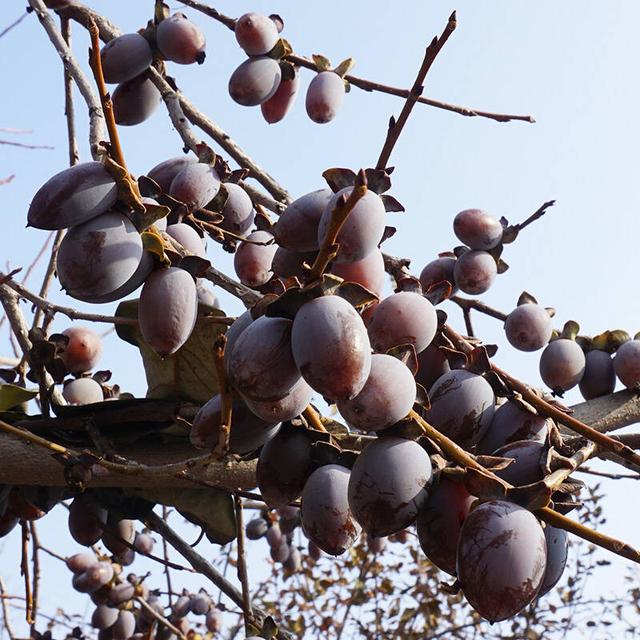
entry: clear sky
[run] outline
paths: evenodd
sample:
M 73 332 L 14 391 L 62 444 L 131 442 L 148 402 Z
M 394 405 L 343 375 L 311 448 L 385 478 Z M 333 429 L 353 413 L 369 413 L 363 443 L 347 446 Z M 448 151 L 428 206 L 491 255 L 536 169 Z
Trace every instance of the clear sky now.
M 298 54 L 324 53 L 335 64 L 350 56 L 357 60 L 353 74 L 401 87 L 411 86 L 427 43 L 442 29 L 453 8 L 458 10 L 458 28 L 435 63 L 426 81 L 425 96 L 481 109 L 534 115 L 537 124 L 516 122 L 501 124 L 417 105 L 393 154 L 393 194 L 406 206 L 406 214 L 391 214 L 399 232 L 384 247 L 389 253 L 411 257 L 416 273 L 437 254 L 458 244 L 452 232 L 452 217 L 463 208 L 480 207 L 515 222 L 523 220 L 545 200 L 557 199 L 557 205 L 504 252 L 510 268 L 482 299 L 508 312 L 524 289 L 535 295 L 543 305 L 555 307 L 557 328 L 569 319 L 577 320 L 587 335 L 618 327 L 636 333 L 640 303 L 633 290 L 640 259 L 637 240 L 640 197 L 637 161 L 640 126 L 637 114 L 640 4 L 631 0 L 612 3 L 586 0 L 564 2 L 458 1 L 386 3 L 376 2 L 303 3 L 224 0 L 215 7 L 233 17 L 250 10 L 283 15 L 285 33 Z M 323 186 L 321 172 L 330 166 L 365 167 L 375 164 L 385 136 L 389 115 L 400 113 L 401 99 L 352 89 L 334 123 L 321 126 L 309 121 L 304 109 L 304 91 L 312 75 L 303 69 L 299 100 L 283 123 L 267 126 L 257 109 L 238 107 L 226 93 L 229 74 L 245 59 L 230 30 L 189 9 L 185 10 L 206 32 L 209 54 L 203 67 L 168 66 L 186 93 L 295 196 Z M 0 179 L 15 173 L 14 181 L 0 188 L 0 262 L 15 267 L 28 265 L 46 238 L 46 232 L 25 229 L 27 205 L 40 184 L 67 164 L 61 64 L 34 15 L 0 39 L 0 127 L 33 129 L 33 134 L 18 136 L 0 132 L 0 139 L 55 146 L 54 150 L 28 150 L 0 144 Z M 182 145 L 162 107 L 145 124 L 120 130 L 126 158 L 132 172 L 143 173 L 162 160 L 179 154 Z M 501 347 L 495 361 L 523 379 L 539 386 L 538 355 L 516 352 L 508 346 L 498 321 L 475 316 L 477 334 Z M 636 529 L 627 517 L 640 506 L 640 499 L 618 482 L 608 484 L 606 531 L 636 544 Z M 124 389 L 143 395 L 145 386 L 141 367 L 131 366 L 138 353 L 111 335 L 102 365 Z M 126 32 L 140 28 L 152 14 L 153 1 L 89 0 L 90 6 L 106 14 Z M 22 14 L 25 0 L 3 0 L 0 4 L 0 30 Z M 76 103 L 82 160 L 88 160 L 86 111 L 79 97 Z M 602 588 L 617 588 L 624 563 L 615 563 L 612 570 L 603 570 Z M 74 25 L 74 50 L 84 65 L 89 40 Z M 208 253 L 215 266 L 230 270 L 229 256 L 211 245 Z M 221 293 L 224 309 L 233 316 L 241 309 L 237 302 Z M 455 326 L 463 328 L 459 312 L 447 307 Z M 4 326 L 0 355 L 10 355 Z M 36 289 L 43 269 L 37 269 L 29 282 Z M 565 397 L 569 403 L 581 400 L 575 391 Z M 9 557 L 5 550 L 0 557 L 3 573 Z M 68 323 L 59 318 L 54 326 L 62 330 Z M 114 304 L 98 307 L 106 313 L 116 308 Z M 57 302 L 73 303 L 56 293 Z

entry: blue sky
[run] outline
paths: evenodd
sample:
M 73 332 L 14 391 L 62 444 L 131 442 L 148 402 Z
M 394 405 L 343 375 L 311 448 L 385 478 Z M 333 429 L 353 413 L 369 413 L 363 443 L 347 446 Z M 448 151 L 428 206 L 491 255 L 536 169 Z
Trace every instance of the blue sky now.
M 557 205 L 504 252 L 510 268 L 482 299 L 508 312 L 524 289 L 557 311 L 556 326 L 575 318 L 587 335 L 615 327 L 637 332 L 640 303 L 633 288 L 640 259 L 637 244 L 640 197 L 637 165 L 640 125 L 637 114 L 640 4 L 631 0 L 609 3 L 591 1 L 569 2 L 451 1 L 401 3 L 361 2 L 313 4 L 226 0 L 215 7 L 233 17 L 250 10 L 283 15 L 286 36 L 299 54 L 324 53 L 335 64 L 348 57 L 356 58 L 353 74 L 401 87 L 411 86 L 427 43 L 442 29 L 453 8 L 458 10 L 458 27 L 426 78 L 426 96 L 476 108 L 534 115 L 537 124 L 491 122 L 417 105 L 390 161 L 395 167 L 392 192 L 406 207 L 406 214 L 392 214 L 398 233 L 384 246 L 389 253 L 410 257 L 416 273 L 438 253 L 456 245 L 451 220 L 459 210 L 478 206 L 517 223 L 548 199 L 557 199 Z M 303 69 L 299 99 L 284 123 L 268 126 L 257 110 L 235 105 L 226 93 L 229 75 L 245 58 L 228 29 L 189 9 L 185 10 L 206 32 L 208 56 L 203 67 L 168 66 L 186 93 L 295 196 L 324 186 L 320 173 L 330 166 L 365 167 L 374 165 L 385 137 L 388 117 L 401 111 L 401 99 L 352 89 L 334 123 L 317 126 L 306 117 L 303 97 L 312 75 Z M 0 139 L 55 146 L 54 150 L 28 150 L 0 145 L 0 179 L 14 173 L 15 180 L 0 188 L 3 229 L 0 238 L 2 265 L 27 266 L 46 238 L 46 232 L 24 229 L 29 199 L 46 179 L 67 165 L 61 64 L 34 15 L 0 40 L 0 127 L 34 129 L 31 135 L 15 136 L 0 132 Z M 162 107 L 147 123 L 120 131 L 126 158 L 132 172 L 141 174 L 162 160 L 179 154 L 182 146 Z M 541 385 L 537 368 L 538 355 L 513 351 L 496 320 L 475 316 L 476 333 L 500 347 L 495 362 L 532 384 Z M 111 335 L 102 365 L 124 389 L 143 395 L 145 388 L 142 370 L 130 365 L 138 354 Z M 638 500 L 618 484 L 608 484 L 606 531 L 634 543 L 635 530 L 626 515 L 640 505 Z M 152 1 L 92 0 L 88 3 L 128 32 L 143 26 L 151 14 Z M 0 8 L 0 30 L 21 15 L 25 0 L 5 0 Z M 78 95 L 76 104 L 82 160 L 87 160 L 86 111 Z M 88 39 L 74 26 L 74 51 L 84 65 Z M 210 245 L 209 256 L 217 267 L 231 271 L 229 255 Z M 603 574 L 602 584 L 615 588 L 621 563 Z M 231 316 L 242 310 L 237 302 L 220 294 L 225 309 Z M 450 318 L 462 330 L 461 315 L 451 306 Z M 0 355 L 9 355 L 5 332 L 0 339 Z M 35 271 L 29 284 L 37 289 L 42 270 Z M 565 398 L 571 403 L 581 399 L 574 391 Z M 116 305 L 100 305 L 99 311 L 110 312 Z M 59 318 L 54 326 L 62 330 L 68 323 Z M 56 301 L 72 303 L 58 293 Z

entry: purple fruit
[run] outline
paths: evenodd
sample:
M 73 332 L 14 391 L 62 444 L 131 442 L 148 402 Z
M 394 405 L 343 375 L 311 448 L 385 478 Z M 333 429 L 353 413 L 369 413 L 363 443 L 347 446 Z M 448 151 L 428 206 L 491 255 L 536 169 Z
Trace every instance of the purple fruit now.
M 70 229 L 62 241 L 57 257 L 56 268 L 61 285 L 69 295 L 77 299 L 89 302 L 108 302 L 128 294 L 142 282 L 127 291 L 142 272 L 148 268 L 148 255 L 144 252 L 140 235 L 127 217 L 119 213 L 109 212 Z
M 118 606 L 129 601 L 135 596 L 135 586 L 128 582 L 123 582 L 113 587 L 108 594 L 108 601 L 111 606 Z
M 264 518 L 260 517 L 251 520 L 247 524 L 245 529 L 246 537 L 251 540 L 256 540 L 261 538 L 265 536 L 268 529 L 268 523 Z
M 455 235 L 460 239 L 462 243 L 475 250 L 488 250 L 497 246 L 502 239 L 503 231 L 503 227 L 498 219 L 484 211 L 479 209 L 469 209 L 459 212 L 454 219 L 453 226 Z
M 368 328 L 368 332 L 371 344 L 375 351 L 383 353 L 394 347 L 407 344 L 413 345 L 418 354 L 429 346 L 435 336 L 438 323 L 435 309 L 429 300 L 417 293 L 405 291 L 401 291 L 384 299 L 376 308 Z
M 362 390 L 352 399 L 338 402 L 337 407 L 343 417 L 350 426 L 365 431 L 379 431 L 389 427 L 404 419 L 412 408 L 416 398 L 415 382 L 412 373 L 403 362 L 392 356 L 380 354 L 372 354 L 370 374 Z
M 425 390 L 429 390 L 437 379 L 451 370 L 445 353 L 435 345 L 433 344 L 418 354 L 418 371 L 415 377 L 416 382 L 423 386 Z
M 580 392 L 585 400 L 589 400 L 598 397 L 612 393 L 614 391 L 616 383 L 616 376 L 613 359 L 610 354 L 601 350 L 595 349 L 586 353 L 585 358 L 585 370 L 579 385 Z
M 549 343 L 541 355 L 539 366 L 540 375 L 544 383 L 556 393 L 561 393 L 575 387 L 580 381 L 584 373 L 586 361 L 585 356 L 580 346 L 573 340 L 562 338 Z
M 99 605 L 94 611 L 91 618 L 91 625 L 97 629 L 104 630 L 109 628 L 114 625 L 118 617 L 118 610 L 104 605 Z
M 275 23 L 268 17 L 261 14 L 252 12 L 253 13 L 246 13 L 236 20 L 235 25 L 235 36 L 238 43 L 248 56 L 258 56 L 266 54 L 273 49 L 279 38 L 279 33 Z
M 228 375 L 229 367 L 230 355 L 237 340 L 247 327 L 253 322 L 253 318 L 249 309 L 241 315 L 237 317 L 226 332 L 226 344 L 224 354 L 224 361 L 225 369 Z
M 343 79 L 338 75 L 331 71 L 324 71 L 317 74 L 311 82 L 307 90 L 306 99 L 306 110 L 308 115 L 312 121 L 320 124 L 327 123 L 334 119 L 341 106 L 345 93 L 345 84 Z
M 377 439 L 365 447 L 358 456 L 351 472 L 348 490 L 349 505 L 354 517 L 368 534 L 375 536 L 387 536 L 405 528 L 415 521 L 418 511 L 427 499 L 427 488 L 431 480 L 432 466 L 427 452 L 416 442 L 393 436 L 386 436 Z
M 634 340 L 630 340 L 621 345 L 617 351 L 613 362 L 615 372 L 619 380 L 629 389 L 636 389 L 640 383 L 640 341 Z
M 245 398 L 246 405 L 254 414 L 263 420 L 272 423 L 290 420 L 300 415 L 309 404 L 313 395 L 313 390 L 302 377 L 298 380 L 282 399 L 268 401 L 253 400 L 249 398 Z
M 141 333 L 146 343 L 162 358 L 172 355 L 188 340 L 195 326 L 198 311 L 196 285 L 191 275 L 183 269 L 171 267 L 156 270 L 147 279 L 142 289 L 138 310 L 138 316 Z
M 296 67 L 293 78 L 281 80 L 279 87 L 273 95 L 267 100 L 261 104 L 261 111 L 264 118 L 267 123 L 272 124 L 279 122 L 284 118 L 291 108 L 295 100 L 297 93 L 299 82 L 299 74 Z
M 83 494 L 73 499 L 69 509 L 68 526 L 71 535 L 75 541 L 84 546 L 90 546 L 94 544 L 101 538 L 107 519 L 107 511 L 98 505 L 88 496 Z
M 146 39 L 138 33 L 130 33 L 116 37 L 103 46 L 101 53 L 101 62 L 105 83 L 121 83 L 129 80 L 143 73 L 151 64 L 153 60 L 153 55 L 151 47 Z
M 269 424 L 258 418 L 250 411 L 242 401 L 234 400 L 232 408 L 232 427 L 230 436 L 229 449 L 231 453 L 244 454 L 258 449 L 275 436 L 280 428 L 279 424 Z M 190 440 L 193 446 L 199 449 L 211 450 L 218 444 L 221 413 L 221 405 L 220 396 L 216 395 L 200 408 L 194 419 L 190 434 Z
M 125 554 L 129 549 L 128 544 L 133 544 L 135 537 L 135 526 L 133 521 L 128 519 L 119 519 L 110 517 L 108 521 L 108 525 L 102 537 L 103 545 L 116 556 Z
M 112 640 L 129 640 L 135 631 L 136 624 L 136 620 L 133 613 L 128 610 L 120 610 L 117 620 L 111 629 L 112 633 Z
M 469 603 L 481 616 L 492 622 L 504 620 L 515 615 L 530 603 L 537 595 L 545 575 L 547 546 L 544 533 L 534 515 L 529 511 L 512 503 L 501 501 L 489 501 L 478 506 L 468 515 L 463 524 L 458 545 L 457 568 L 458 579 Z
M 337 242 L 340 246 L 334 259 L 336 263 L 361 261 L 376 249 L 382 238 L 384 232 L 386 220 L 386 213 L 384 205 L 379 195 L 369 190 L 357 202 L 350 212 L 337 237 Z M 324 211 L 318 227 L 318 246 L 322 245 L 329 227 L 333 211 L 339 197 L 343 196 L 348 197 L 352 191 L 353 187 L 345 187 L 334 195 L 327 205 Z
M 420 275 L 420 282 L 424 293 L 428 293 L 429 289 L 436 284 L 444 281 L 450 283 L 452 288 L 451 295 L 455 294 L 457 290 L 455 283 L 454 270 L 457 258 L 449 256 L 444 256 L 435 259 L 426 265 L 423 269 Z
M 434 383 L 429 392 L 431 407 L 425 418 L 445 435 L 461 446 L 467 448 L 476 445 L 481 439 L 489 427 L 494 414 L 495 400 L 493 389 L 483 377 L 465 370 L 456 369 L 442 376 Z
M 123 126 L 131 126 L 139 124 L 145 121 L 153 114 L 160 104 L 161 94 L 146 73 L 118 85 L 112 96 L 114 114 L 116 123 Z
M 205 37 L 201 30 L 182 13 L 178 12 L 163 20 L 158 24 L 156 32 L 156 41 L 158 47 L 165 58 L 179 64 L 192 64 L 196 62 L 201 65 L 205 59 Z
M 229 373 L 232 384 L 239 392 L 253 400 L 272 401 L 283 399 L 300 379 L 300 375 L 291 351 L 291 335 L 292 321 L 285 318 L 274 318 L 262 316 L 248 326 L 237 340 L 230 355 L 229 366 Z
M 222 628 L 222 615 L 220 610 L 213 606 L 206 614 L 205 625 L 208 631 L 212 633 L 219 633 Z
M 547 547 L 547 558 L 546 569 L 541 587 L 538 596 L 540 597 L 546 594 L 557 584 L 562 576 L 566 565 L 568 554 L 568 536 L 566 531 L 547 524 L 544 530 Z
M 290 250 L 298 252 L 314 251 L 319 249 L 318 236 L 318 226 L 325 209 L 333 196 L 331 189 L 326 188 L 311 192 L 299 198 L 290 204 L 280 216 L 275 225 L 273 231 L 277 244 Z
M 54 175 L 37 191 L 30 205 L 28 213 L 28 224 L 38 229 L 51 230 L 63 229 L 80 224 L 107 212 L 117 201 L 117 187 L 114 179 L 100 162 L 86 162 L 66 169 Z
M 333 274 L 342 278 L 347 282 L 354 282 L 361 285 L 373 293 L 380 298 L 382 298 L 386 275 L 383 256 L 381 251 L 376 248 L 363 259 L 352 263 L 340 263 L 332 265 L 331 270 Z
M 242 242 L 238 245 L 234 258 L 234 268 L 241 282 L 250 287 L 259 287 L 267 283 L 272 275 L 272 262 L 278 247 L 273 241 L 273 236 L 265 231 L 255 231 L 248 236 L 246 242 Z M 257 242 L 265 244 L 253 244 Z
M 104 401 L 104 397 L 102 388 L 100 384 L 91 378 L 79 378 L 67 383 L 64 388 L 62 394 L 67 403 L 71 405 L 84 405 L 102 402 Z
M 97 558 L 93 554 L 83 553 L 77 553 L 65 559 L 67 567 L 75 574 L 83 573 L 84 571 L 98 562 Z
M 277 61 L 267 56 L 252 57 L 244 62 L 234 71 L 229 80 L 228 90 L 231 97 L 236 103 L 245 106 L 257 106 L 269 100 L 276 93 L 281 81 L 281 70 Z
M 304 267 L 305 262 L 309 267 L 312 266 L 317 255 L 317 252 L 298 253 L 279 246 L 274 255 L 271 268 L 278 277 L 285 279 L 292 277 L 296 277 L 303 282 L 306 274 Z
M 163 192 L 168 193 L 172 182 L 178 173 L 188 165 L 198 164 L 196 156 L 191 155 L 185 155 L 173 158 L 164 161 L 157 165 L 148 172 L 147 176 L 156 182 L 160 187 Z
M 297 499 L 302 493 L 305 483 L 314 468 L 311 456 L 311 442 L 302 429 L 297 429 L 284 425 L 280 432 L 263 447 L 260 453 L 256 474 L 258 486 L 265 502 L 271 507 L 282 507 Z M 283 464 L 284 459 L 287 463 Z
M 302 519 L 302 526 L 307 537 L 326 553 L 335 556 L 340 555 L 354 544 L 361 532 L 361 527 L 352 515 L 347 496 L 350 472 L 347 468 L 334 464 L 329 464 L 316 469 L 307 480 L 301 497 Z
M 523 440 L 510 443 L 496 450 L 493 454 L 498 457 L 511 458 L 516 461 L 504 469 L 497 471 L 496 475 L 514 486 L 521 486 L 534 483 L 543 479 L 548 449 L 546 444 L 531 440 Z
M 528 303 L 520 305 L 509 314 L 505 322 L 505 335 L 512 346 L 521 351 L 535 351 L 542 348 L 548 343 L 553 331 L 552 320 L 547 311 L 538 304 Z
M 253 224 L 255 213 L 253 208 L 253 204 L 250 197 L 242 187 L 234 183 L 224 183 L 228 196 L 222 211 L 224 219 L 219 225 L 224 229 L 237 235 L 244 236 Z
M 344 299 L 334 295 L 317 298 L 303 305 L 295 316 L 291 337 L 292 352 L 296 364 L 305 380 L 314 390 L 335 401 L 352 398 L 362 390 L 370 372 L 371 364 L 371 354 L 369 341 L 364 323 L 354 308 Z
M 206 252 L 205 241 L 193 227 L 185 223 L 175 223 L 167 226 L 166 233 L 179 243 L 186 249 L 195 255 L 206 259 Z
M 490 455 L 499 448 L 510 443 L 522 440 L 529 440 L 541 443 L 546 441 L 548 430 L 546 418 L 530 412 L 509 400 L 501 405 L 496 409 L 490 425 L 485 435 L 478 445 L 478 453 Z
M 175 199 L 185 204 L 190 211 L 198 210 L 206 206 L 217 194 L 221 184 L 217 173 L 213 167 L 205 163 L 188 163 L 176 174 L 170 185 L 169 194 Z
M 418 512 L 417 521 L 417 532 L 421 548 L 430 561 L 440 569 L 451 575 L 456 576 L 456 567 L 457 545 L 462 525 L 475 499 L 466 489 L 462 483 L 457 483 L 441 475 L 436 486 L 431 488 L 427 499 Z
M 456 285 L 460 290 L 467 294 L 476 295 L 486 292 L 491 286 L 497 274 L 497 266 L 493 257 L 488 253 L 484 251 L 468 251 L 457 259 L 454 268 L 454 277 Z

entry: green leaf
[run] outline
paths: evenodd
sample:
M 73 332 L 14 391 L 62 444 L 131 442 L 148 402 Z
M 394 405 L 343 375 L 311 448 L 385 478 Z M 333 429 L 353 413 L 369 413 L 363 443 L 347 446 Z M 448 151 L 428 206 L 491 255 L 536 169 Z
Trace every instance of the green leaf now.
M 222 545 L 232 541 L 236 536 L 235 514 L 232 496 L 225 491 L 216 488 L 196 489 L 165 488 L 151 489 L 140 489 L 126 488 L 126 494 L 141 498 L 159 504 L 176 508 L 185 518 L 203 528 L 210 541 Z
M 160 399 L 165 398 L 188 400 L 202 405 L 218 392 L 218 384 L 212 351 L 216 338 L 226 330 L 226 326 L 202 318 L 202 313 L 219 316 L 224 315 L 222 311 L 205 305 L 199 305 L 199 315 L 195 328 L 186 343 L 174 354 L 164 359 L 157 355 L 143 339 L 138 326 L 116 325 L 116 332 L 120 338 L 139 348 L 143 361 L 148 386 L 147 397 Z M 116 315 L 137 319 L 139 300 L 121 302 L 116 311 Z
M 38 395 L 38 390 L 30 390 L 11 384 L 0 384 L 0 411 L 6 411 L 32 399 Z

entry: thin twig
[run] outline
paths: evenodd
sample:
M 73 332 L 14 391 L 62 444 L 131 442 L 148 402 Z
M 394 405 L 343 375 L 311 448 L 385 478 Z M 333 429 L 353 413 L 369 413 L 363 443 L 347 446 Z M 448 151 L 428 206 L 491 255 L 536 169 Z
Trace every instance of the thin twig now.
M 16 637 L 11 625 L 8 609 L 6 590 L 5 584 L 1 575 L 0 578 L 0 591 L 1 601 L 3 616 L 3 621 L 4 627 L 7 632 L 9 636 L 10 640 L 15 640 L 15 636 Z
M 105 152 L 99 144 L 105 139 L 104 130 L 104 118 L 100 102 L 94 91 L 92 86 L 55 24 L 42 0 L 29 0 L 29 4 L 34 10 L 51 41 L 67 69 L 73 78 L 89 109 L 90 125 L 89 139 L 92 156 L 96 159 Z
M 449 299 L 460 307 L 463 311 L 465 313 L 472 309 L 496 319 L 504 322 L 509 315 L 491 307 L 478 299 L 473 299 L 463 298 L 459 296 L 451 296 Z M 471 336 L 468 325 L 466 328 L 468 334 Z
M 40 566 L 39 555 L 40 545 L 36 527 L 35 521 L 31 521 L 29 524 L 32 541 L 32 546 L 33 583 L 32 592 L 32 616 L 31 637 L 35 637 L 35 625 L 38 613 L 40 576 Z
M 242 605 L 245 628 L 247 635 L 250 633 L 250 629 L 253 619 L 253 615 L 251 603 L 251 598 L 246 560 L 245 543 L 245 534 L 243 518 L 243 509 L 242 498 L 234 493 L 234 501 L 236 525 L 237 537 L 237 574 L 241 584 L 242 590 Z
M 232 423 L 232 402 L 231 389 L 227 377 L 224 362 L 225 349 L 227 340 L 226 335 L 221 335 L 216 340 L 213 346 L 213 358 L 216 371 L 221 402 L 220 420 L 218 441 L 212 452 L 217 459 L 221 460 L 228 454 Z
M 172 608 L 173 605 L 172 600 L 172 586 L 170 568 L 168 565 L 169 560 L 168 547 L 167 542 L 163 536 L 162 540 L 163 554 L 163 558 L 165 562 L 165 566 L 164 571 L 166 579 L 167 586 L 169 607 Z M 165 522 L 169 521 L 168 520 L 169 510 L 164 504 L 162 507 L 162 517 Z
M 202 556 L 192 548 L 165 522 L 156 514 L 152 512 L 146 518 L 146 525 L 167 540 L 169 544 L 189 562 L 197 572 L 206 577 L 238 606 L 243 607 L 242 593 L 232 584 Z M 294 635 L 279 627 L 278 634 L 285 640 L 294 640 Z M 253 614 L 265 618 L 268 614 L 254 606 Z
M 135 599 L 142 608 L 158 622 L 182 640 L 186 640 L 186 636 L 165 617 L 148 604 L 141 596 L 136 596 Z
M 332 259 L 336 256 L 338 250 L 337 239 L 340 231 L 350 213 L 357 203 L 367 192 L 367 180 L 364 171 L 359 170 L 355 183 L 348 197 L 344 195 L 338 199 L 331 213 L 330 220 L 318 254 L 307 276 L 307 283 L 311 284 L 316 282 L 322 275 Z
M 542 204 L 534 213 L 521 223 L 514 225 L 518 231 L 520 231 L 530 224 L 542 217 L 546 213 L 547 209 L 555 205 L 556 200 L 551 200 Z
M 10 24 L 0 32 L 0 39 L 4 36 L 11 30 L 21 23 L 28 15 L 28 12 L 23 12 L 20 17 Z M 2 128 L 0 131 L 7 132 L 20 133 L 27 132 L 27 130 L 13 130 L 6 128 Z
M 0 139 L 0 145 L 6 145 L 18 147 L 27 149 L 32 150 L 42 149 L 51 150 L 55 149 L 55 147 L 48 145 L 36 145 L 4 140 Z
M 26 621 L 28 625 L 34 624 L 35 618 L 33 615 L 33 602 L 32 585 L 30 580 L 30 576 L 28 554 L 29 532 L 29 523 L 26 521 L 21 521 L 22 536 L 21 553 L 21 574 L 24 579 L 26 608 L 25 615 Z
M 387 167 L 393 149 L 417 101 L 424 89 L 423 84 L 427 74 L 440 51 L 456 27 L 456 12 L 454 11 L 450 16 L 440 38 L 435 37 L 426 49 L 422 64 L 401 112 L 397 120 L 391 119 L 384 144 L 376 165 L 376 169 L 383 169 Z
M 575 470 L 578 472 L 614 480 L 627 479 L 640 480 L 640 474 L 616 474 L 597 471 L 583 466 Z

